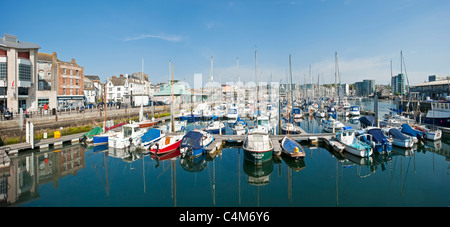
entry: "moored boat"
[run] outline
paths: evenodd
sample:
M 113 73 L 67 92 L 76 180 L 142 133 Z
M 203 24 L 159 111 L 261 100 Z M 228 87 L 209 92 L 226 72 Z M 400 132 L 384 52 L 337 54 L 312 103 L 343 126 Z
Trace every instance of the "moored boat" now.
M 302 146 L 296 141 L 286 136 L 285 136 L 281 142 L 281 145 L 283 154 L 285 154 L 289 157 L 297 159 L 306 157 L 305 156 L 305 152 Z
M 192 153 L 192 156 L 197 156 L 202 154 L 205 153 L 205 149 L 208 145 L 214 141 L 214 139 L 213 135 L 207 132 L 200 130 L 192 130 L 194 131 L 190 131 L 185 135 L 183 137 L 180 146 L 182 154 L 183 153 Z
M 219 134 L 220 132 L 224 133 L 225 131 L 225 124 L 221 122 L 217 121 L 212 121 L 205 129 L 206 131 L 213 134 Z
M 108 137 L 108 145 L 111 149 L 112 148 L 122 149 L 133 145 L 134 146 L 138 147 L 139 146 L 141 142 L 141 138 L 147 130 L 145 129 L 140 128 L 138 124 L 127 124 L 122 126 L 122 131 L 116 134 L 114 134 Z
M 410 148 L 414 145 L 414 141 L 411 137 L 404 134 L 397 128 L 383 128 L 382 130 L 384 134 L 389 136 L 392 140 L 393 145 L 396 146 L 404 148 Z
M 160 139 L 159 141 L 150 146 L 150 152 L 153 154 L 158 154 L 158 155 L 166 153 L 171 152 L 180 148 L 180 145 L 184 135 L 177 135 L 171 136 L 165 135 L 165 137 Z
M 345 145 L 345 151 L 346 151 L 354 155 L 361 157 L 368 157 L 372 155 L 372 148 L 367 144 L 358 139 L 357 138 L 355 134 L 357 130 L 355 130 L 350 127 L 344 127 L 344 128 L 336 133 L 336 138 L 337 140 Z
M 430 140 L 434 140 L 432 141 L 439 140 L 440 140 L 442 136 L 442 130 L 438 129 L 433 130 L 423 125 L 415 125 L 415 129 L 420 131 L 424 133 L 425 135 L 425 139 Z
M 143 136 L 141 138 L 141 145 L 140 143 L 141 148 L 147 149 L 149 148 L 151 144 L 156 142 L 165 136 L 165 134 L 159 129 L 151 128 L 146 132 L 145 132 Z
M 251 133 L 246 136 L 243 143 L 244 155 L 245 159 L 252 162 L 256 164 L 260 164 L 269 160 L 272 158 L 273 150 L 273 145 L 271 140 L 268 134 L 264 133 Z

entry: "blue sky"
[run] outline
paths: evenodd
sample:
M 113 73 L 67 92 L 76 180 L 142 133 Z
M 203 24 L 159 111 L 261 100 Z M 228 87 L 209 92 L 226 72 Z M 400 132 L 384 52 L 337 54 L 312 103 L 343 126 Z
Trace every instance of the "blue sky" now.
M 194 73 L 202 73 L 205 82 L 210 74 L 212 55 L 214 59 L 214 79 L 224 83 L 237 81 L 236 61 L 239 57 L 239 77 L 245 81 L 255 81 L 255 49 L 257 53 L 258 80 L 269 81 L 286 81 L 289 65 L 289 54 L 292 54 L 292 67 L 294 82 L 300 83 L 309 82 L 309 66 L 311 65 L 313 81 L 320 75 L 320 82 L 334 83 L 334 56 L 337 51 L 342 83 L 352 83 L 366 79 L 375 79 L 377 84 L 390 84 L 390 63 L 392 59 L 394 75 L 400 72 L 400 51 L 403 51 L 408 75 L 411 85 L 425 81 L 432 74 L 450 76 L 450 1 L 446 0 L 262 0 L 221 1 L 217 0 L 192 1 L 188 0 L 131 1 L 83 1 L 25 1 L 4 1 L 0 33 L 15 34 L 19 40 L 40 44 L 42 53 L 58 52 L 58 59 L 68 61 L 73 57 L 85 69 L 85 75 L 99 75 L 103 80 L 114 75 L 139 72 L 144 58 L 144 72 L 149 74 L 153 83 L 164 82 L 169 79 L 169 59 L 173 62 L 175 78 L 192 82 Z

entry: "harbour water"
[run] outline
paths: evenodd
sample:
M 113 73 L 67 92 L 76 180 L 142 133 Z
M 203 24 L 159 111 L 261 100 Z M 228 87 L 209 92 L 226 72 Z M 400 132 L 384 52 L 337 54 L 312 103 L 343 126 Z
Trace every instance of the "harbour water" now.
M 276 156 L 259 167 L 244 160 L 243 151 L 240 146 L 227 145 L 215 155 L 206 155 L 194 160 L 178 156 L 165 160 L 156 160 L 139 152 L 117 152 L 109 150 L 105 147 L 91 147 L 79 144 L 65 146 L 57 150 L 24 152 L 12 158 L 9 172 L 0 173 L 0 181 L 3 195 L 0 206 L 43 207 L 108 207 L 113 206 L 130 207 L 307 207 L 387 206 L 424 207 L 431 206 L 446 207 L 450 205 L 450 139 L 445 137 L 440 141 L 430 141 L 417 145 L 411 150 L 397 148 L 388 156 L 374 155 L 369 159 L 360 158 L 346 154 L 342 155 L 329 151 L 324 144 L 303 144 L 307 156 L 299 162 Z M 306 132 L 318 132 L 322 130 L 318 119 L 307 118 L 298 123 Z M 381 114 L 390 108 L 391 103 L 380 104 Z M 204 127 L 202 123 L 191 123 L 187 129 Z M 358 127 L 357 119 L 348 119 L 348 123 Z M 231 128 L 227 127 L 226 133 L 231 134 Z

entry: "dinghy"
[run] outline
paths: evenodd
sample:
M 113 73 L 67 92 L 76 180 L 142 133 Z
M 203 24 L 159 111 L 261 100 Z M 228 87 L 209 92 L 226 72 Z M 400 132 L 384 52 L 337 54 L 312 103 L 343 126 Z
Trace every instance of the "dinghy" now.
M 289 157 L 297 159 L 306 157 L 305 156 L 305 152 L 302 146 L 296 141 L 286 136 L 285 136 L 282 141 L 281 144 L 283 154 L 285 154 Z

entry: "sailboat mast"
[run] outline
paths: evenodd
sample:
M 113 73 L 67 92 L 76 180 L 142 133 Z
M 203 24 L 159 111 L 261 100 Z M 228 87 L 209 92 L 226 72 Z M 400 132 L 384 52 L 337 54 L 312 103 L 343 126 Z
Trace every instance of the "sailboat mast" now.
M 174 81 L 173 68 L 173 64 L 171 64 L 171 68 L 172 80 L 172 108 L 171 114 L 172 132 L 175 132 L 174 115 L 173 116 L 174 104 Z
M 257 115 L 259 115 L 259 95 L 257 75 L 257 50 L 255 50 L 255 72 L 256 88 L 257 101 L 256 103 L 257 111 Z
M 337 82 L 337 52 L 335 52 L 335 98 L 336 96 L 335 103 L 336 101 L 337 99 L 338 101 L 338 97 Z

